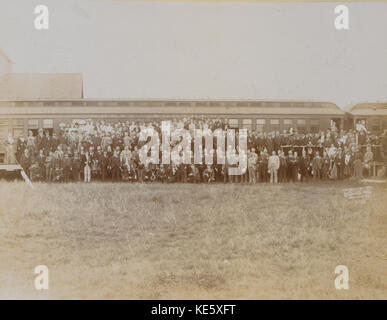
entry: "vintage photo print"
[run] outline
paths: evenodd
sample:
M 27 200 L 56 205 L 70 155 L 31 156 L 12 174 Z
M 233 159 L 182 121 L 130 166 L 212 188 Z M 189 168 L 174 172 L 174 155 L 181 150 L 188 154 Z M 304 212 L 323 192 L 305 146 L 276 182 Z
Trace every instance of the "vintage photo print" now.
M 366 300 L 387 298 L 387 40 L 387 1 L 361 1 L 157 1 L 135 0 L 0 0 L 0 299 L 65 300 L 231 300 L 229 304 L 189 306 L 155 303 L 145 311 L 148 315 L 182 317 L 189 315 L 234 314 L 239 307 L 231 301 L 279 299 Z

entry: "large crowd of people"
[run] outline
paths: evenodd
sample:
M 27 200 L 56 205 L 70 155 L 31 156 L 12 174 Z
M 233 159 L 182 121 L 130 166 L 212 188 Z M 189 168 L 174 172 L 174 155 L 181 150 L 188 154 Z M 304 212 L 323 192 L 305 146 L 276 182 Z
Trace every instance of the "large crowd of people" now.
M 8 136 L 8 147 L 14 151 L 14 157 L 32 181 L 61 182 L 121 181 L 147 183 L 157 182 L 166 183 L 182 182 L 187 183 L 254 183 L 267 182 L 278 183 L 314 180 L 331 180 L 358 179 L 371 174 L 371 164 L 373 160 L 383 161 L 384 155 L 381 136 L 372 135 L 362 126 L 349 131 L 339 130 L 333 125 L 329 130 L 311 133 L 299 132 L 291 128 L 285 131 L 261 132 L 254 130 L 247 130 L 247 170 L 240 175 L 229 175 L 228 168 L 238 164 L 217 164 L 215 151 L 214 164 L 167 164 L 141 163 L 138 150 L 147 142 L 140 139 L 140 132 L 143 128 L 150 127 L 161 133 L 161 121 L 144 122 L 140 121 L 125 121 L 113 123 L 106 121 L 79 120 L 69 124 L 61 124 L 58 132 L 40 129 L 35 136 L 31 130 L 26 139 L 22 136 L 15 138 Z M 229 127 L 227 119 L 206 119 L 202 117 L 190 117 L 170 119 L 172 128 L 183 127 L 193 134 L 195 129 L 220 129 L 227 130 Z

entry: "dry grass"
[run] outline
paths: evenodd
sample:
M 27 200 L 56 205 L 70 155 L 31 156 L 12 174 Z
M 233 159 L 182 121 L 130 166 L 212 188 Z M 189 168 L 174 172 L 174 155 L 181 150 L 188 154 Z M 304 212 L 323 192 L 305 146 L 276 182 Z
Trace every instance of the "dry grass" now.
M 139 299 L 266 299 L 303 298 L 308 299 L 387 298 L 387 234 L 386 185 L 374 185 L 370 201 L 363 205 L 343 197 L 343 188 L 362 186 L 340 183 L 268 185 L 148 185 L 126 184 L 37 184 L 33 192 L 22 182 L 1 182 L 0 187 L 0 298 L 22 298 Z M 46 291 L 34 290 L 34 267 L 40 264 L 48 265 L 50 273 L 50 289 Z M 350 289 L 338 291 L 334 287 L 334 267 L 340 264 L 348 265 L 350 275 Z

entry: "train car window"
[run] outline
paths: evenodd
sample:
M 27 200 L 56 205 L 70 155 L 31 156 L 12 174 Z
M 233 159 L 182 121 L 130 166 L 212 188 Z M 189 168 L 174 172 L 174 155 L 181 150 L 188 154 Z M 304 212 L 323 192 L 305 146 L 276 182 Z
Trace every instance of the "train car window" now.
M 310 122 L 310 128 L 312 133 L 318 133 L 320 130 L 320 120 L 318 119 L 311 119 Z
M 0 101 L 0 106 L 8 106 L 8 107 L 12 106 L 16 106 L 16 102 L 14 101 Z
M 73 119 L 72 122 L 72 127 L 79 127 L 80 125 L 84 125 L 86 123 L 84 119 Z
M 51 119 L 43 119 L 43 129 L 44 131 L 48 131 L 51 136 L 53 133 L 53 120 Z
M 24 120 L 22 119 L 13 119 L 12 122 L 13 126 L 17 126 L 24 127 Z
M 43 119 L 43 127 L 44 129 L 48 129 L 53 128 L 53 120 L 51 119 Z
M 263 132 L 265 129 L 265 123 L 266 123 L 265 119 L 256 119 L 256 130 L 259 132 Z
M 0 136 L 0 164 L 4 164 L 5 162 L 6 153 L 6 149 L 5 144 L 1 143 L 5 140 L 3 140 L 3 136 Z
M 5 139 L 7 138 L 8 134 L 8 121 L 6 120 L 0 120 L 0 140 Z
M 243 119 L 242 124 L 242 128 L 244 128 L 248 130 L 251 130 L 252 128 L 252 120 L 250 119 Z
M 313 107 L 313 103 L 309 102 L 305 102 L 303 105 L 304 108 L 312 108 Z
M 293 120 L 291 119 L 284 119 L 283 122 L 283 129 L 287 131 L 291 130 L 290 129 L 293 125 Z
M 306 131 L 306 120 L 304 119 L 297 119 L 297 131 L 300 133 L 305 133 Z
M 365 118 L 357 118 L 356 121 L 355 127 L 358 131 L 358 129 L 357 129 L 359 125 L 363 125 L 365 128 L 369 129 L 368 126 L 369 126 L 369 122 L 367 122 Z
M 33 132 L 33 134 L 35 137 L 38 133 L 39 125 L 39 120 L 37 119 L 29 119 L 28 122 L 28 130 Z
M 238 128 L 238 119 L 230 119 L 228 120 L 229 128 Z
M 381 123 L 380 119 L 373 119 L 371 122 L 371 130 L 375 132 L 377 132 L 381 131 Z
M 20 136 L 24 136 L 24 120 L 22 119 L 14 119 L 12 122 L 12 134 L 15 139 L 19 137 Z
M 280 120 L 278 119 L 271 119 L 270 122 L 270 130 L 273 131 L 280 131 Z
M 24 136 L 24 128 L 16 127 L 14 127 L 12 131 L 12 134 L 14 138 L 17 138 L 21 136 Z

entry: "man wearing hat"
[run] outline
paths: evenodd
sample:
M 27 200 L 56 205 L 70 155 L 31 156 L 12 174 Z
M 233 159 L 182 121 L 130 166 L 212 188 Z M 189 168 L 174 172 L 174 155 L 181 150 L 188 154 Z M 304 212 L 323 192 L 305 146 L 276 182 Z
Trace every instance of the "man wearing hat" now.
M 70 178 L 71 171 L 72 165 L 72 159 L 70 158 L 68 153 L 65 153 L 64 155 L 63 164 L 63 168 L 64 182 L 69 182 Z
M 265 147 L 264 149 L 260 154 L 259 159 L 258 157 L 259 169 L 260 182 L 267 182 L 268 180 L 268 157 L 267 150 Z
M 23 154 L 20 159 L 20 164 L 27 176 L 29 177 L 30 173 L 29 169 L 32 163 L 32 159 L 30 154 L 29 149 L 25 148 Z
M 80 172 L 82 167 L 81 158 L 77 150 L 76 151 L 75 149 L 74 154 L 72 161 L 72 168 L 71 168 L 73 180 L 76 182 L 79 182 L 80 180 Z
M 44 152 L 44 148 L 42 144 L 42 143 L 44 139 L 43 129 L 39 127 L 38 134 L 36 137 L 36 144 L 37 150 L 39 150 L 43 149 Z
M 114 150 L 114 153 L 110 160 L 110 165 L 112 173 L 112 182 L 118 182 L 120 177 L 120 158 L 119 154 L 117 150 Z
M 59 140 L 56 133 L 54 131 L 53 136 L 51 140 L 51 149 L 53 152 L 57 152 L 56 151 L 59 145 Z
M 272 154 L 268 159 L 268 170 L 270 173 L 270 183 L 278 183 L 278 179 L 277 174 L 280 164 L 280 160 L 275 151 L 273 149 Z
M 257 165 L 258 157 L 255 151 L 255 148 L 252 148 L 251 151 L 248 156 L 248 171 L 249 183 L 251 183 L 255 184 L 257 180 Z
M 337 176 L 339 180 L 343 180 L 344 176 L 344 168 L 345 164 L 344 162 L 345 160 L 342 149 L 343 148 L 339 147 L 335 158 L 335 162 L 337 169 Z
M 280 161 L 280 166 L 278 172 L 278 180 L 281 184 L 281 182 L 286 182 L 287 180 L 287 175 L 286 177 L 287 171 L 287 163 L 286 158 L 284 152 L 279 150 L 278 153 Z
M 21 135 L 20 133 L 17 143 L 16 159 L 20 162 L 20 160 L 24 153 L 24 151 L 26 148 L 26 142 L 22 133 Z
M 319 179 L 320 179 L 321 175 L 322 165 L 323 167 L 323 161 L 318 151 L 317 150 L 315 156 L 312 161 L 312 166 L 313 178 L 314 180 Z

